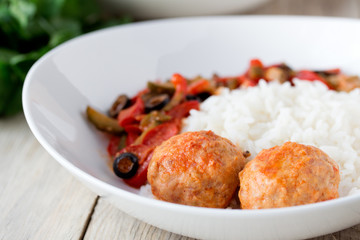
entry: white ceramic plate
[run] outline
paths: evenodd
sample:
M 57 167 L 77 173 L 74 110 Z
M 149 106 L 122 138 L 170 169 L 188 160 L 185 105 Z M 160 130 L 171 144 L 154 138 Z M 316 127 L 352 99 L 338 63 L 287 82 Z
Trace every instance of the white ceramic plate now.
M 243 17 L 213 17 L 164 20 L 131 24 L 91 33 L 68 42 L 47 54 L 34 65 L 28 74 L 23 91 L 23 105 L 26 118 L 33 133 L 46 150 L 60 163 L 94 191 L 110 201 L 123 211 L 157 227 L 180 234 L 197 238 L 210 239 L 280 239 L 307 238 L 325 234 L 343 229 L 360 222 L 360 194 L 320 203 L 288 208 L 261 210 L 231 210 L 199 208 L 168 203 L 139 196 L 138 191 L 127 186 L 112 173 L 106 164 L 106 139 L 88 123 L 84 115 L 84 111 L 87 105 L 106 111 L 118 93 L 134 94 L 143 87 L 148 80 L 165 79 L 178 72 L 190 77 L 199 74 L 209 76 L 215 72 L 221 75 L 235 75 L 241 73 L 246 69 L 249 59 L 257 56 L 267 64 L 284 61 L 294 68 L 310 68 L 315 69 L 339 67 L 350 74 L 360 74 L 360 21 L 335 18 L 245 16 Z

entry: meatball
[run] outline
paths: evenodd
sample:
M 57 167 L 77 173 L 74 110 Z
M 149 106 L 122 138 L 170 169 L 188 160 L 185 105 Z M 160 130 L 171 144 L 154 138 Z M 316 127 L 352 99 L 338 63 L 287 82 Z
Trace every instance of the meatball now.
M 322 151 L 316 147 L 304 145 L 292 142 L 288 142 L 283 145 L 261 151 L 254 159 L 247 163 L 243 171 L 239 173 L 240 183 L 239 197 L 242 209 L 256 209 L 285 207 L 313 203 L 333 199 L 339 197 L 338 188 L 340 180 L 339 169 L 335 161 Z
M 245 158 L 240 148 L 231 143 L 229 140 L 219 136 L 210 131 L 200 131 L 182 133 L 167 140 L 155 149 L 148 168 L 148 180 L 151 185 L 153 195 L 159 199 L 170 202 L 187 205 L 203 207 L 222 208 L 227 207 L 234 195 L 239 185 L 238 174 L 245 165 Z

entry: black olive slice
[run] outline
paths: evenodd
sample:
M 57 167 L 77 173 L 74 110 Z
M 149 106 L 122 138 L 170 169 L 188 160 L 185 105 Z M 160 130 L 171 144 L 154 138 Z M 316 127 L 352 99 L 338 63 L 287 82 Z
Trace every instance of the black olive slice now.
M 113 165 L 113 169 L 115 174 L 119 177 L 124 179 L 128 179 L 132 177 L 136 174 L 138 167 L 139 167 L 138 158 L 135 154 L 129 152 L 125 152 L 116 157 L 115 158 Z
M 145 111 L 146 113 L 150 112 L 154 110 L 161 110 L 170 100 L 170 98 L 168 94 L 158 94 L 160 95 L 155 95 L 147 97 L 146 98 L 144 101 L 145 107 Z
M 196 95 L 191 94 L 187 94 L 185 98 L 186 98 L 187 101 L 190 101 L 195 100 L 199 102 L 201 102 L 201 98 Z
M 109 115 L 115 119 L 121 110 L 126 108 L 130 106 L 131 102 L 129 98 L 128 99 L 127 95 L 126 95 L 122 94 L 124 95 L 120 95 L 115 101 L 109 111 Z
M 207 98 L 211 96 L 212 95 L 208 92 L 203 92 L 196 95 L 202 100 L 200 101 L 203 101 L 207 99 Z
M 186 95 L 186 100 L 188 101 L 197 100 L 198 102 L 202 102 L 207 99 L 207 98 L 211 96 L 212 95 L 208 92 L 202 92 L 196 95 L 194 95 L 190 94 Z

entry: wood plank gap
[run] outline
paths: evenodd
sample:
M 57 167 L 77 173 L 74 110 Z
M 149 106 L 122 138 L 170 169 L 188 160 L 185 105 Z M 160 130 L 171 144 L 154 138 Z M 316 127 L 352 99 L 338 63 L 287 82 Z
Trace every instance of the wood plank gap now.
M 79 240 L 84 240 L 84 238 L 89 226 L 93 215 L 95 211 L 95 209 L 98 203 L 100 197 L 98 195 L 95 199 L 91 209 L 85 222 L 85 224 L 82 230 L 82 232 L 80 236 Z

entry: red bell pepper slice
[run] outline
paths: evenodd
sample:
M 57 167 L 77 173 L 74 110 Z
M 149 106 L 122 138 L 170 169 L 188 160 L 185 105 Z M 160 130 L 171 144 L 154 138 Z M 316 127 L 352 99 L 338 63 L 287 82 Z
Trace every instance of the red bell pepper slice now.
M 142 141 L 142 144 L 155 147 L 161 144 L 162 142 L 179 133 L 180 129 L 176 121 L 171 121 L 164 123 L 153 128 L 147 132 Z
M 196 95 L 200 93 L 208 91 L 210 87 L 210 82 L 206 79 L 201 79 L 194 82 L 189 85 L 188 85 L 187 89 L 187 93 L 190 94 Z
M 306 70 L 302 70 L 298 72 L 297 71 L 295 78 L 297 78 L 301 80 L 314 81 L 319 81 L 326 85 L 329 89 L 333 89 L 333 87 L 323 78 L 319 75 L 312 71 Z
M 122 149 L 118 154 L 123 154 L 121 153 L 129 152 L 134 154 L 138 157 L 140 166 L 144 162 L 149 154 L 153 149 L 153 147 L 148 145 L 143 144 L 139 144 L 135 145 L 133 144 Z
M 251 60 L 250 61 L 250 67 L 255 67 L 253 66 L 264 68 L 264 66 L 261 60 L 257 59 L 253 59 Z
M 179 133 L 179 129 L 178 125 L 174 122 L 167 122 L 151 129 L 144 137 L 142 144 L 132 145 L 126 148 L 123 152 L 131 152 L 138 156 L 140 160 L 139 161 L 140 166 L 136 174 L 132 178 L 128 179 L 124 179 L 125 183 L 135 188 L 139 188 L 147 182 L 147 171 L 149 163 L 152 157 L 153 149 L 164 141 L 175 135 Z
M 118 116 L 118 121 L 119 125 L 123 127 L 126 125 L 136 122 L 136 116 L 141 114 L 144 113 L 144 109 L 145 109 L 144 103 L 141 97 L 142 96 L 138 96 L 134 104 L 128 108 L 125 109 L 121 111 L 120 112 Z
M 175 94 L 180 93 L 184 93 L 186 91 L 187 87 L 187 83 L 185 78 L 181 75 L 177 73 L 173 74 L 171 81 L 175 86 Z
M 120 136 L 111 136 L 111 137 L 108 144 L 107 149 L 108 154 L 113 157 L 120 149 L 119 148 L 120 142 L 122 141 L 122 137 Z
M 174 119 L 181 119 L 188 116 L 191 109 L 199 110 L 200 108 L 200 103 L 196 100 L 191 100 L 178 105 L 173 108 L 169 111 L 168 110 L 167 115 L 171 116 Z
M 119 154 L 126 152 L 130 152 L 136 155 L 139 159 L 139 168 L 136 174 L 132 178 L 128 179 L 123 179 L 125 183 L 135 188 L 139 188 L 146 183 L 147 179 L 147 168 L 152 156 L 153 149 L 164 141 L 175 135 L 179 133 L 180 128 L 176 121 L 170 121 L 165 123 L 164 123 L 155 127 L 147 132 L 142 141 L 142 143 L 138 144 L 133 144 L 126 147 L 119 152 Z
M 163 109 L 166 111 L 170 110 L 172 108 L 177 105 L 185 99 L 187 88 L 187 82 L 185 78 L 181 75 L 177 73 L 176 73 L 172 75 L 171 81 L 175 87 L 175 92 L 170 101 Z
M 126 142 L 126 146 L 128 146 L 134 143 L 137 138 L 141 135 L 142 131 L 139 126 L 138 124 L 129 124 L 124 127 L 125 132 L 127 133 Z

